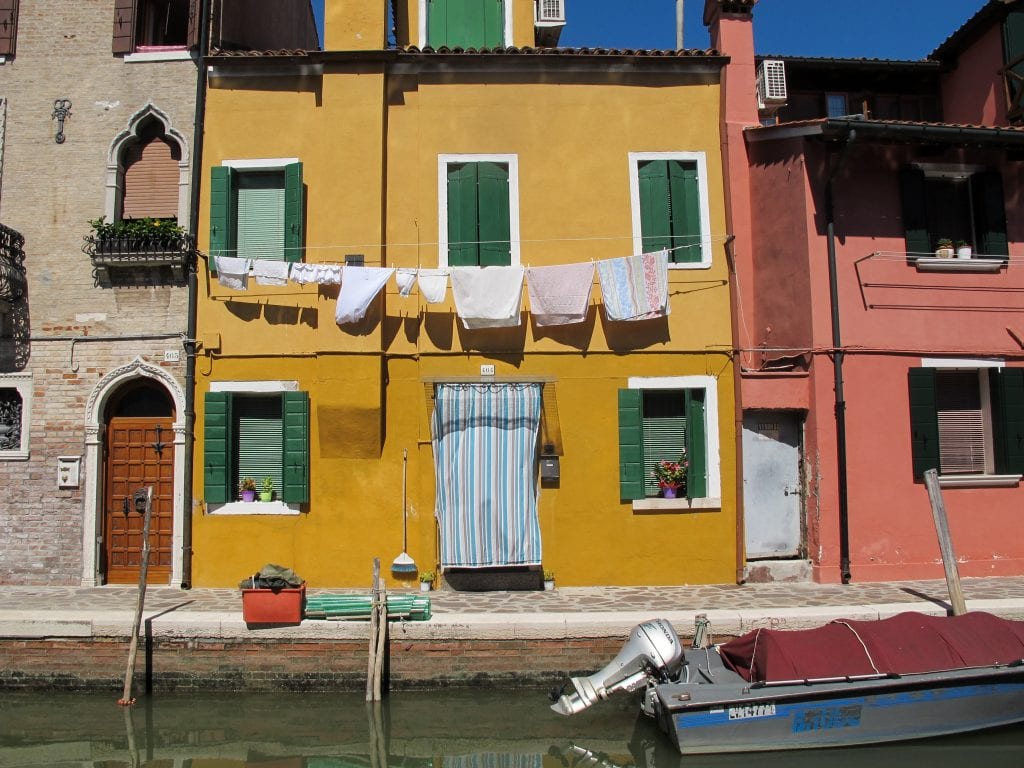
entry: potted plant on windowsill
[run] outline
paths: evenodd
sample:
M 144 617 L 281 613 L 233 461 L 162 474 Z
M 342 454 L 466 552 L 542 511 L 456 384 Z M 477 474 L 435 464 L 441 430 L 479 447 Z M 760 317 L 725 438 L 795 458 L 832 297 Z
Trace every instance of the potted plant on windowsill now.
M 269 502 L 273 500 L 273 490 L 274 492 L 273 477 L 267 476 L 262 481 L 260 496 L 260 502 Z
M 245 477 L 247 478 L 241 478 L 239 482 L 239 490 L 241 498 L 243 502 L 252 502 L 255 500 L 256 488 L 256 484 L 254 479 Z
M 419 573 L 420 590 L 424 592 L 430 591 L 435 580 L 435 575 L 434 571 L 424 571 Z
M 685 488 L 688 463 L 684 452 L 677 461 L 663 460 L 656 463 L 653 474 L 657 481 L 663 498 L 676 498 L 681 489 Z
M 964 240 L 958 240 L 956 243 L 956 256 L 960 259 L 968 259 L 972 258 L 972 246 Z
M 936 247 L 935 256 L 939 258 L 953 258 L 955 254 L 952 240 L 948 238 L 941 238 L 937 240 Z

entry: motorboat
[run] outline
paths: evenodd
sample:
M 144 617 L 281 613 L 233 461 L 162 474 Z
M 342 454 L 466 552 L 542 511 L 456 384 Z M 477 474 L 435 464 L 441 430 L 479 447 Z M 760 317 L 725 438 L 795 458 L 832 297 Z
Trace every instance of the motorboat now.
M 610 664 L 591 676 L 572 678 L 573 691 L 556 694 L 552 710 L 565 715 L 575 714 L 616 693 L 642 691 L 641 706 L 683 755 L 840 747 L 901 741 L 970 732 L 1024 721 L 1024 624 L 977 611 L 944 618 L 909 611 L 878 621 L 837 620 L 810 630 L 758 629 L 721 645 L 705 644 L 700 626 L 692 649 L 685 651 L 672 624 L 660 618 L 635 626 L 622 650 Z

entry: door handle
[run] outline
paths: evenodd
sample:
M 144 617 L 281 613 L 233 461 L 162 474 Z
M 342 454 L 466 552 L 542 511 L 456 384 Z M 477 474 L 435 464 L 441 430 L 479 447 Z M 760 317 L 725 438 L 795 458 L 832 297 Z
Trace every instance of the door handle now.
M 122 512 L 125 517 L 129 516 L 131 508 L 131 504 L 128 497 L 123 497 Z

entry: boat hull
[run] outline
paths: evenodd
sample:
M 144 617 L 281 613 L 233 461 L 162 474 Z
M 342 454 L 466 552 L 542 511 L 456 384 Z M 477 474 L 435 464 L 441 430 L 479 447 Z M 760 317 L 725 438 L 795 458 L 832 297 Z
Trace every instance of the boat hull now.
M 852 682 L 800 683 L 759 687 L 741 683 L 712 685 L 677 683 L 656 686 L 655 709 L 661 726 L 682 754 L 698 754 L 823 748 L 902 741 L 980 730 L 1024 721 L 1024 666 L 913 675 Z

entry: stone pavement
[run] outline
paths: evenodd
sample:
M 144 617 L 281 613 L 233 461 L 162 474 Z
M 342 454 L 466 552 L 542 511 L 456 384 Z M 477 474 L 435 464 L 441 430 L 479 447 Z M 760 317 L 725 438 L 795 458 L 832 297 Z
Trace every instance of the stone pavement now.
M 662 617 L 673 621 L 682 636 L 692 627 L 695 614 L 706 612 L 717 635 L 736 635 L 758 626 L 800 627 L 818 624 L 834 618 L 881 618 L 907 609 L 942 615 L 948 608 L 948 591 L 944 580 L 881 583 L 825 584 L 780 582 L 764 584 L 636 587 L 559 588 L 549 592 L 457 592 L 445 589 L 429 592 L 433 616 L 430 622 L 405 622 L 402 631 L 421 637 L 568 637 L 625 635 L 634 624 L 647 618 Z M 54 637 L 66 632 L 74 636 L 129 633 L 138 593 L 135 586 L 71 587 L 5 586 L 0 596 L 0 637 Z M 223 637 L 249 636 L 252 632 L 293 637 L 325 635 L 362 636 L 367 622 L 307 620 L 299 627 L 252 629 L 242 621 L 239 589 L 181 589 L 151 586 L 147 589 L 144 618 L 150 619 L 156 632 L 174 635 L 204 632 Z M 1024 577 L 963 578 L 962 584 L 969 610 L 984 610 L 1009 618 L 1024 619 Z M 310 589 L 309 594 L 359 593 L 351 589 Z

